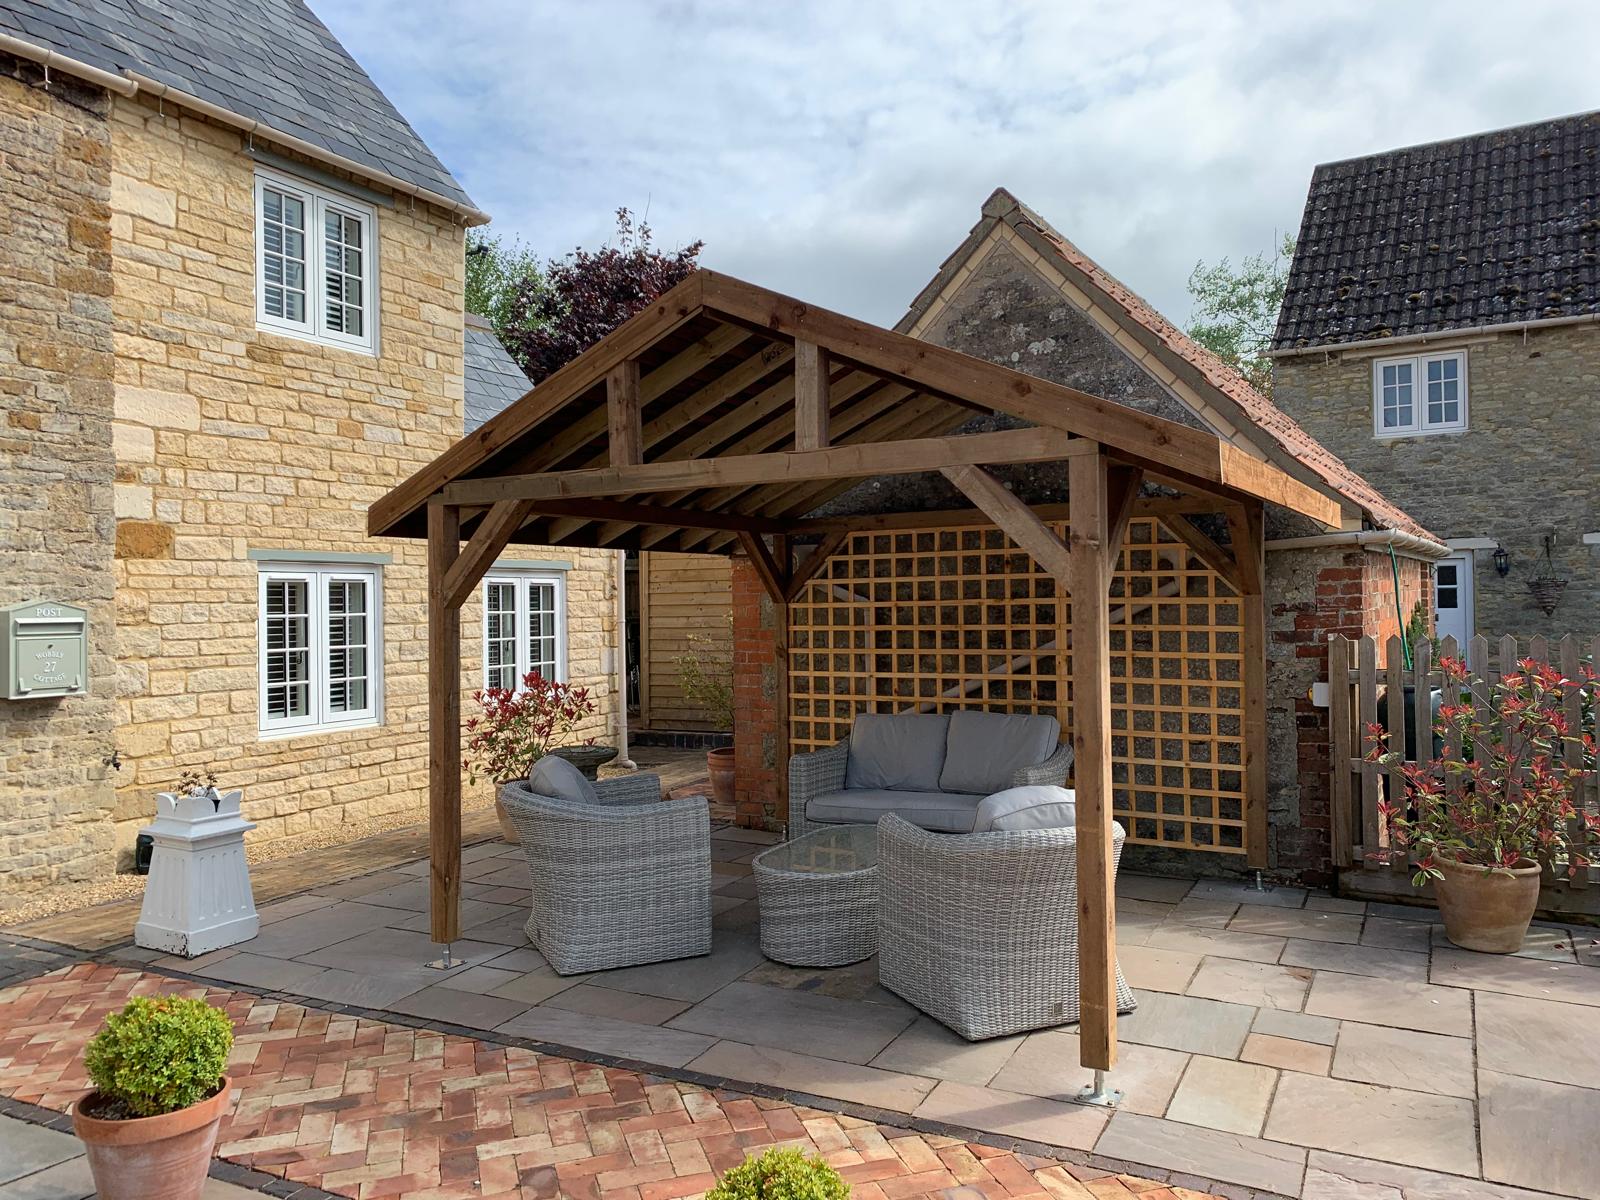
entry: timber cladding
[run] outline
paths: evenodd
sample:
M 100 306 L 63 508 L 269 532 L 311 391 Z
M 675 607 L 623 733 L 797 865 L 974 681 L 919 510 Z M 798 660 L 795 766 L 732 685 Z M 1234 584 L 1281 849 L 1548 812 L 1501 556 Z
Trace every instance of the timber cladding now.
M 696 654 L 707 677 L 731 678 L 733 650 L 731 574 L 729 560 L 721 556 L 657 552 L 640 555 L 641 569 L 638 582 L 640 623 L 640 727 L 662 730 L 722 731 L 705 707 L 685 695 L 681 657 Z
M 853 532 L 789 606 L 790 730 L 795 753 L 821 748 L 846 737 L 858 712 L 946 712 L 961 708 L 1056 714 L 1066 737 L 1072 726 L 1069 598 L 1058 596 L 1055 580 L 996 528 L 980 527 Z M 1113 808 L 1133 843 L 1243 855 L 1246 851 L 1241 606 L 1234 589 L 1156 518 L 1137 515 L 1131 522 L 1109 593 Z M 1052 529 L 1065 538 L 1065 523 L 1050 522 Z

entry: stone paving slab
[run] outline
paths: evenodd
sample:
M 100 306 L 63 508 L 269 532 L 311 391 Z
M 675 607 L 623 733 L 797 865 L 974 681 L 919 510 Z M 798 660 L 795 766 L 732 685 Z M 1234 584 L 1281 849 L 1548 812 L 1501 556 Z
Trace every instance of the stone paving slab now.
M 1158 1164 L 1210 1178 L 1291 1196 L 1299 1196 L 1308 1151 L 1298 1147 L 1153 1118 L 1125 1111 L 1115 1113 L 1095 1147 L 1097 1154 L 1138 1164 Z
M 1478 1065 L 1491 1071 L 1589 1087 L 1600 1087 L 1600 1022 L 1592 1008 L 1574 1004 L 1487 992 L 1478 992 L 1474 1002 Z
M 917 1014 L 907 1007 L 895 1008 L 737 981 L 669 1022 L 670 1028 L 689 1030 L 749 1044 L 780 1048 L 826 1046 L 830 1057 L 842 1062 L 864 1064 L 880 1053 L 911 1024 Z
M 1080 1036 L 1073 1031 L 1057 1030 L 1032 1033 L 991 1082 L 997 1089 L 1066 1100 L 1072 1099 L 1093 1082 L 1093 1071 L 1080 1065 Z M 1166 1111 L 1190 1056 L 1174 1050 L 1128 1043 L 1119 1047 L 1117 1066 L 1112 1076 L 1116 1087 L 1124 1092 L 1123 1107 L 1129 1111 L 1159 1116 Z
M 1195 1055 L 1189 1062 L 1166 1114 L 1168 1120 L 1254 1137 L 1260 1134 L 1278 1077 L 1277 1071 L 1262 1065 Z
M 1118 1020 L 1119 1037 L 1128 1042 L 1228 1058 L 1237 1057 L 1257 1012 L 1250 1006 L 1192 997 L 1147 992 L 1137 994 L 1139 1006 L 1134 1013 Z
M 1025 1041 L 1023 1036 L 1001 1037 L 975 1043 L 968 1042 L 931 1018 L 919 1015 L 916 1020 L 869 1062 L 874 1067 L 928 1077 L 981 1085 L 990 1083 Z
M 1339 1078 L 1475 1100 L 1473 1040 L 1468 1037 L 1450 1037 L 1351 1021 L 1343 1026 L 1329 1073 Z
M 1110 1117 L 1110 1110 L 985 1087 L 941 1080 L 914 1113 L 917 1117 L 1048 1144 L 1086 1150 L 1094 1146 Z
M 741 1094 L 345 1013 L 331 1013 L 142 973 L 137 969 L 85 963 L 0 991 L 0 1091 L 61 1111 L 86 1088 L 81 1050 L 103 1015 L 136 993 L 176 992 L 201 996 L 226 1009 L 237 1030 L 230 1070 L 237 1097 L 218 1138 L 221 1156 L 293 1181 L 350 1196 L 517 1200 L 675 1200 L 704 1193 L 721 1173 L 768 1145 L 789 1144 L 822 1156 L 847 1176 L 856 1200 L 1088 1200 L 1136 1195 L 1146 1200 L 1195 1200 L 1199 1193 L 1099 1167 L 1084 1158 L 1061 1161 L 943 1134 L 898 1127 L 773 1097 Z M 1107 1118 L 1105 1112 L 1016 1096 L 971 1089 L 951 1093 L 934 1108 L 950 1115 L 976 1108 L 987 1118 L 1089 1142 Z M 69 1190 L 28 1194 L 35 1200 L 83 1197 Z M 206 1191 L 209 1200 L 249 1194 L 224 1186 Z M 10 1146 L 8 1126 L 0 1123 L 0 1149 Z
M 1596 1007 L 1600 1007 L 1600 971 L 1590 965 L 1525 959 L 1512 956 L 1485 955 L 1457 949 L 1438 948 L 1434 951 L 1429 979 L 1435 984 L 1458 988 L 1498 992 Z
M 1434 1170 L 1477 1174 L 1478 1156 L 1474 1108 L 1471 1101 L 1292 1072 L 1282 1074 L 1264 1130 L 1265 1138 L 1311 1148 L 1378 1157 L 1387 1161 Z
M 1457 1036 L 1471 1035 L 1470 997 L 1462 990 L 1429 985 L 1377 979 L 1332 972 L 1318 972 L 1308 995 L 1305 1011 L 1311 1014 Z
M 1530 1079 L 1479 1070 L 1479 1106 L 1484 1176 L 1493 1181 L 1595 1200 L 1600 1197 L 1600 1090 Z
M 1234 959 L 1207 957 L 1184 992 L 1189 996 L 1228 1001 L 1260 1008 L 1301 1011 L 1312 977 L 1310 969 Z
M 1321 1151 L 1312 1151 L 1309 1156 L 1302 1200 L 1548 1200 L 1547 1195 L 1484 1181 Z

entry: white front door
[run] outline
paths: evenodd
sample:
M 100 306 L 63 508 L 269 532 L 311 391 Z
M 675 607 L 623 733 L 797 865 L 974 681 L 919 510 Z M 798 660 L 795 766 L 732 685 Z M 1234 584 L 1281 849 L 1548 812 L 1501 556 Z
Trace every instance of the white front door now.
M 1453 635 L 1464 652 L 1466 642 L 1474 635 L 1475 627 L 1473 612 L 1473 554 L 1469 552 L 1443 558 L 1436 563 L 1435 591 L 1436 605 L 1436 636 L 1440 639 Z

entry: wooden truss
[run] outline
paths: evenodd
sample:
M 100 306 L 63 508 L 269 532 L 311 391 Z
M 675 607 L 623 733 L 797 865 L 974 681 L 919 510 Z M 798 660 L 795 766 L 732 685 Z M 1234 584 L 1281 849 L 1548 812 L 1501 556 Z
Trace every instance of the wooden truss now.
M 1082 969 L 1083 1063 L 1108 1070 L 1116 1059 L 1107 590 L 1130 517 L 1153 512 L 1244 597 L 1246 770 L 1254 858 L 1265 844 L 1265 626 L 1261 598 L 1263 505 L 1271 502 L 1337 528 L 1345 504 L 1210 434 L 806 304 L 725 276 L 701 270 L 371 506 L 368 532 L 429 541 L 431 936 L 446 944 L 460 936 L 460 608 L 501 553 L 511 544 L 674 550 L 747 556 L 781 615 L 850 532 L 903 525 L 992 523 L 1023 549 L 1071 595 Z M 951 512 L 818 517 L 817 509 L 862 482 L 879 476 L 939 472 L 972 507 Z M 1020 463 L 1059 463 L 1071 506 L 1030 509 L 989 469 Z M 1206 511 L 1226 513 L 1232 543 L 1226 550 L 1187 518 Z M 1162 497 L 1140 497 L 1145 480 L 1165 486 Z M 958 432 L 978 417 L 993 430 Z M 1065 539 L 1048 524 L 1068 517 Z

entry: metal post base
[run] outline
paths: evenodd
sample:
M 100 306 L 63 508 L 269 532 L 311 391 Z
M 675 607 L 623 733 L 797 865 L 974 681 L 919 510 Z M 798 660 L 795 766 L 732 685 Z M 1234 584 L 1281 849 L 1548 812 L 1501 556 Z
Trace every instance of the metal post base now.
M 1076 1097 L 1078 1103 L 1087 1105 L 1111 1108 L 1117 1108 L 1123 1098 L 1123 1092 L 1118 1089 L 1107 1089 L 1105 1071 L 1095 1070 L 1093 1084 L 1083 1087 Z
M 443 971 L 448 971 L 464 965 L 462 961 L 453 959 L 451 953 L 451 943 L 444 943 L 442 949 L 442 954 L 440 958 L 429 961 L 423 964 L 426 968 Z
M 1257 869 L 1254 873 L 1254 885 L 1253 890 L 1259 893 L 1264 893 L 1274 890 L 1272 886 L 1265 883 L 1262 870 Z

